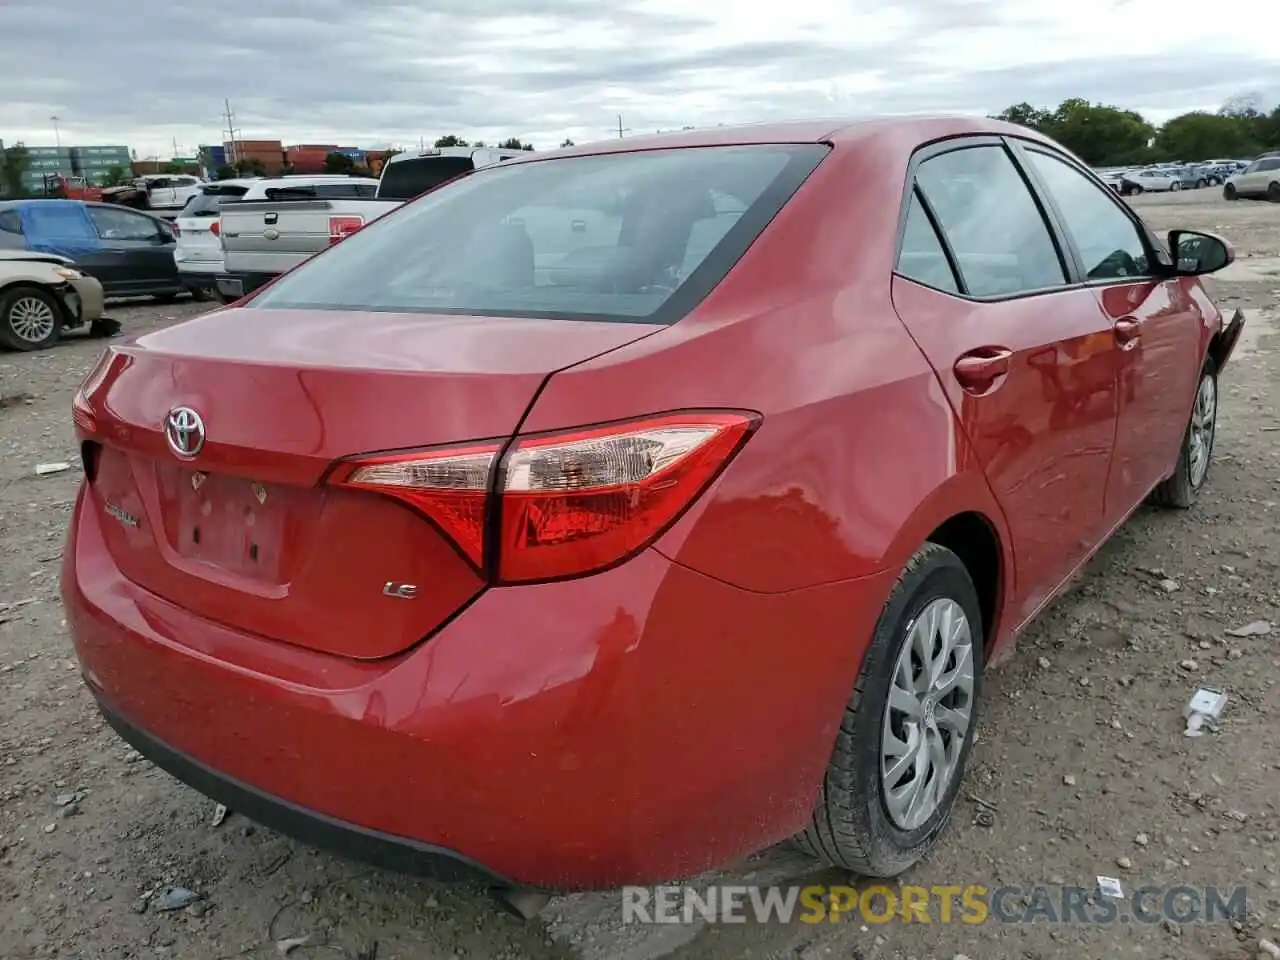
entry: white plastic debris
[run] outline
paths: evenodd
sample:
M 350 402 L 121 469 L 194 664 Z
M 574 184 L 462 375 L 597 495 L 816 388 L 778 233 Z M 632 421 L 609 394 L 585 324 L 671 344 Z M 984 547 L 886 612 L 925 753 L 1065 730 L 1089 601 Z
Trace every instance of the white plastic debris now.
M 51 462 L 38 464 L 35 469 L 36 476 L 44 476 L 69 471 L 72 466 L 69 462 Z
M 1098 890 L 1101 896 L 1112 899 L 1124 899 L 1122 882 L 1118 879 L 1099 875 L 1096 878 Z
M 212 827 L 216 828 L 224 822 L 228 813 L 228 809 L 224 804 L 216 804 L 212 820 Z
M 1188 724 L 1184 734 L 1189 737 L 1198 737 L 1202 735 L 1204 727 L 1214 728 L 1224 709 L 1228 696 L 1222 691 L 1208 687 L 1198 687 L 1183 712 Z
M 1226 630 L 1227 634 L 1234 637 L 1240 637 L 1261 636 L 1268 635 L 1271 631 L 1271 622 L 1259 620 L 1237 628 Z

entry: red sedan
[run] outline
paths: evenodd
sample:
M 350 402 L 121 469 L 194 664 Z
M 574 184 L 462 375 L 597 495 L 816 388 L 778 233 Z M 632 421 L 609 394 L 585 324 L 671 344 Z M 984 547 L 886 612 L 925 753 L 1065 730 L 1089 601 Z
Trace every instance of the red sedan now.
M 193 787 L 270 826 L 385 865 L 546 888 L 596 888 L 690 874 L 796 835 L 815 856 L 866 875 L 894 876 L 919 859 L 946 825 L 971 747 L 983 669 L 1144 499 L 1187 508 L 1205 485 L 1216 432 L 1217 383 L 1243 322 L 1226 323 L 1197 280 L 1233 259 L 1222 239 L 1189 231 L 1158 238 L 1074 156 L 1028 130 L 977 118 L 725 127 L 532 155 L 464 176 L 384 217 L 234 306 L 111 347 L 78 394 L 73 412 L 86 467 L 65 553 L 63 588 L 82 673 L 110 723 L 143 754 Z

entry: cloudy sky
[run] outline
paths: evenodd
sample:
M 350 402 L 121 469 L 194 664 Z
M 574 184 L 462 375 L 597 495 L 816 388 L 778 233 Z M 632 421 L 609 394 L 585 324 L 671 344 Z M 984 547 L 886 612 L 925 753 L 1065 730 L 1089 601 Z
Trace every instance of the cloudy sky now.
M 1073 95 L 1138 109 L 1156 121 L 1189 109 L 1216 109 L 1227 97 L 1257 93 L 1269 106 L 1280 101 L 1280 64 L 1272 31 L 1250 28 L 1241 2 L 1216 6 L 1203 0 L 454 0 L 132 0 L 50 3 L 45 0 L 0 0 L 0 139 L 53 144 L 56 114 L 63 144 L 127 143 L 143 156 L 193 152 L 197 144 L 226 140 L 222 98 L 229 98 L 242 138 L 375 146 L 412 145 L 448 132 L 491 140 L 516 135 L 542 148 L 616 135 L 617 114 L 631 133 L 784 117 L 923 112 L 993 112 L 1017 100 L 1049 105 Z

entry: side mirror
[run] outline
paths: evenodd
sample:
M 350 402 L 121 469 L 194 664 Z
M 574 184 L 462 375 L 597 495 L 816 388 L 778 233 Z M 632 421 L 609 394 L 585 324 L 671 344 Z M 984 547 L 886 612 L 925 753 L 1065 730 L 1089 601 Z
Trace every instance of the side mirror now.
M 1175 274 L 1185 276 L 1198 276 L 1217 272 L 1232 263 L 1235 258 L 1234 250 L 1226 240 L 1213 234 L 1186 230 L 1172 230 L 1168 236 L 1168 244 L 1173 256 Z

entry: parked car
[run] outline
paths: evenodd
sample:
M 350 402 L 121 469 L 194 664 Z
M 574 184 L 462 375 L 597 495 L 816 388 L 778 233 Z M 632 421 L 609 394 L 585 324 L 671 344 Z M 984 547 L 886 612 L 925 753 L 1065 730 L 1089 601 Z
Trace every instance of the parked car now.
M 160 767 L 254 820 L 388 865 L 538 888 L 601 888 L 689 875 L 795 835 L 815 857 L 867 876 L 895 876 L 922 857 L 947 823 L 974 739 L 984 671 L 1142 501 L 1189 508 L 1207 485 L 1216 435 L 1218 386 L 1244 321 L 1226 322 L 1197 279 L 1232 262 L 1226 241 L 1192 230 L 1158 238 L 1074 156 L 1037 133 L 989 119 L 954 118 L 754 125 L 596 143 L 496 164 L 448 184 L 345 238 L 233 307 L 112 345 L 77 393 L 73 413 L 85 463 L 61 573 L 68 623 L 87 686 L 120 736 Z
M 175 262 L 184 287 L 198 299 L 205 299 L 217 294 L 216 278 L 224 272 L 223 250 L 220 235 L 220 209 L 224 200 L 241 198 L 258 178 L 232 179 L 201 184 L 198 192 L 191 197 L 173 223 L 177 239 L 174 251 Z
M 226 274 L 219 282 L 220 298 L 229 303 L 257 289 L 316 253 L 413 198 L 452 179 L 482 167 L 527 154 L 521 150 L 451 146 L 397 154 L 388 159 L 378 181 L 354 178 L 317 177 L 309 186 L 292 177 L 289 183 L 261 184 L 222 214 Z
M 1280 202 L 1280 156 L 1263 156 L 1256 160 L 1241 172 L 1228 178 L 1223 187 L 1223 195 L 1226 200 L 1247 199 L 1266 199 L 1272 202 Z
M 1132 170 L 1122 178 L 1120 193 L 1125 196 L 1137 195 L 1146 192 L 1159 192 L 1178 191 L 1184 188 L 1184 178 L 1166 169 Z
M 64 331 L 94 324 L 102 316 L 104 301 L 103 288 L 97 280 L 75 268 L 69 259 L 54 254 L 0 248 L 0 344 L 12 350 L 29 351 L 42 349 L 55 343 Z M 0 210 L 0 231 L 16 216 L 12 211 Z
M 175 298 L 183 289 L 173 258 L 175 236 L 168 222 L 146 213 L 109 204 L 66 200 L 42 199 L 32 200 L 0 201 L 0 249 L 16 249 L 58 254 L 73 261 L 76 268 L 100 280 L 107 298 L 151 296 L 161 299 Z

